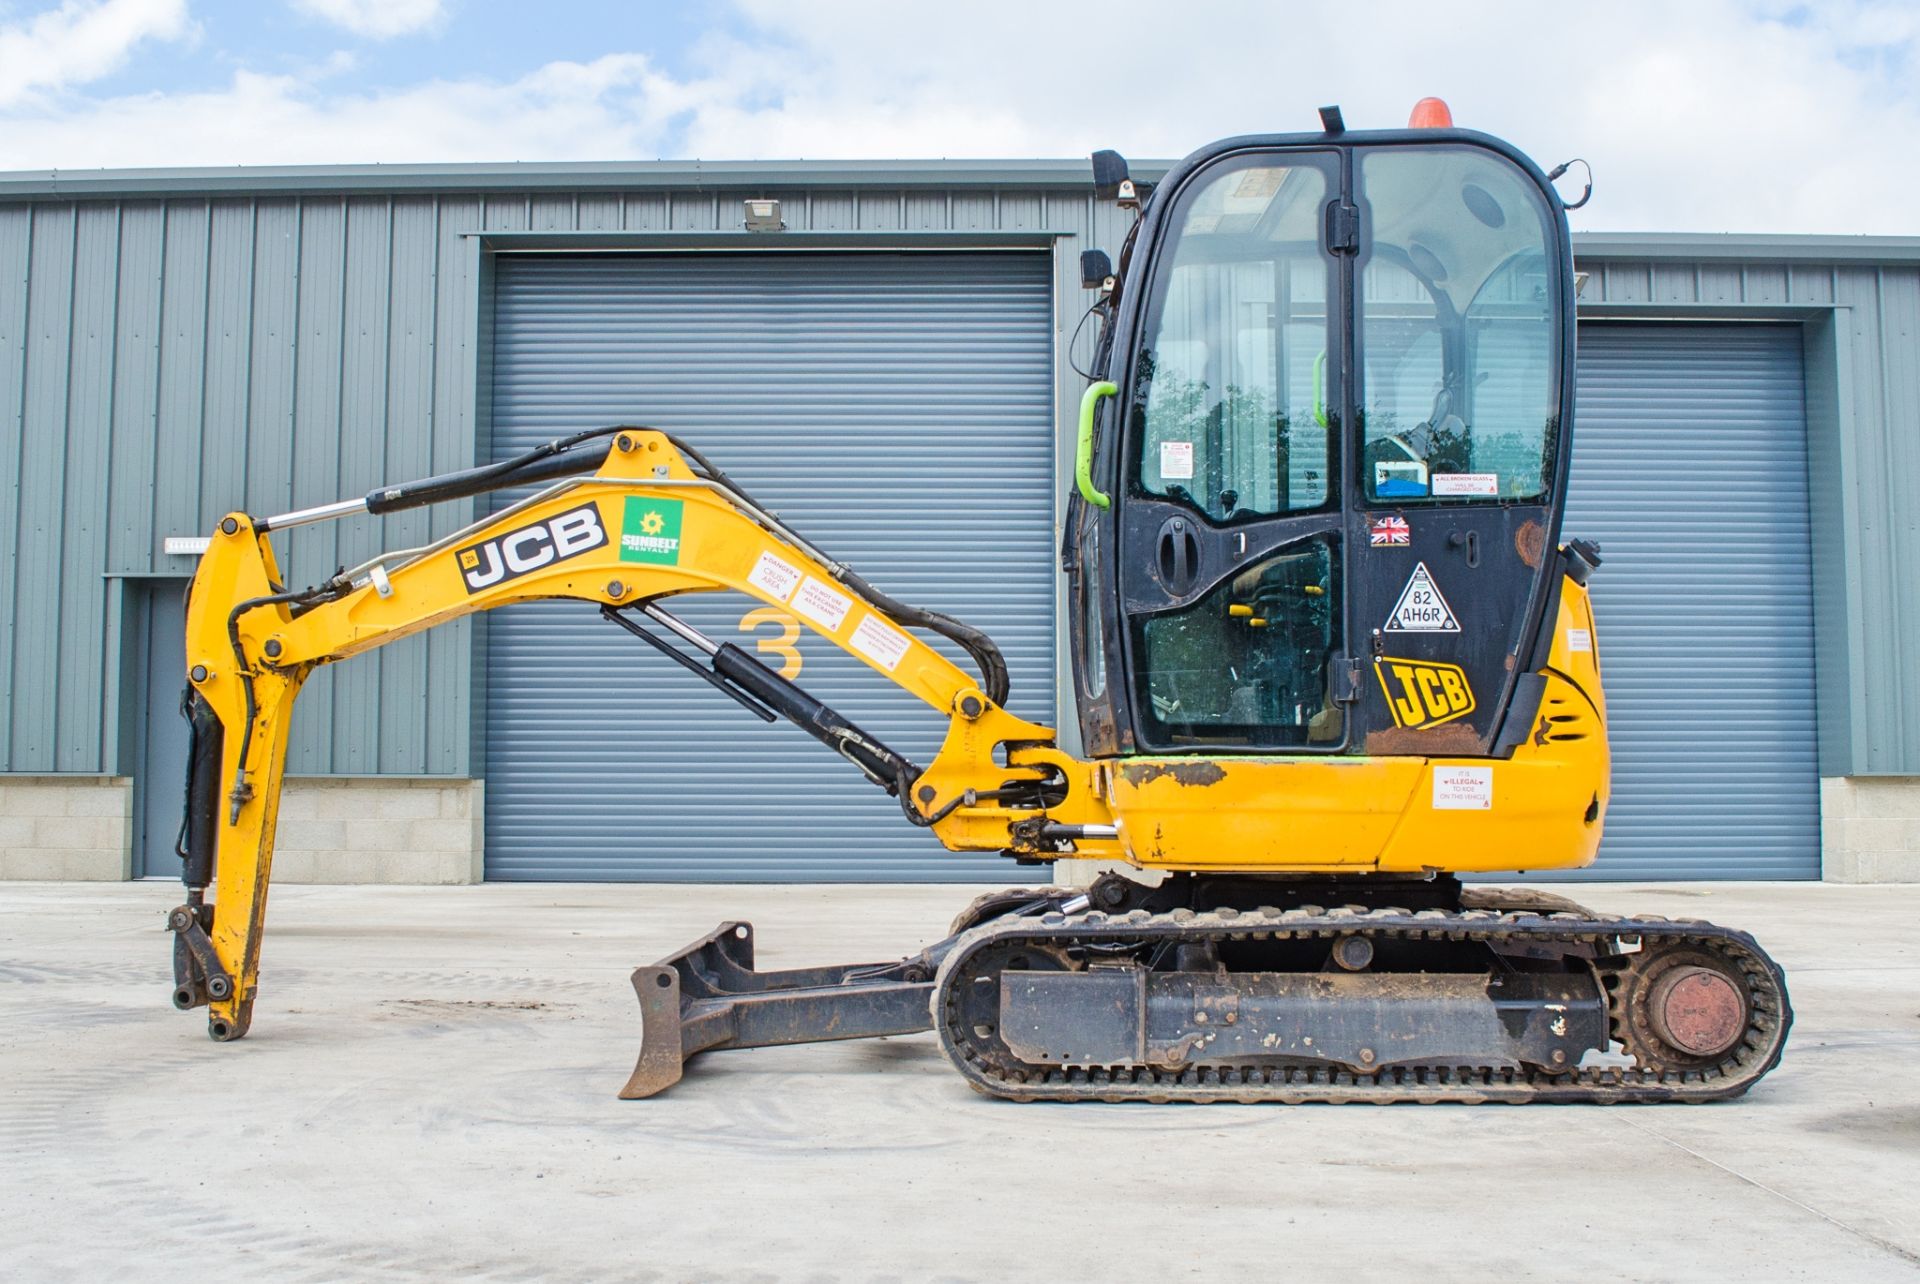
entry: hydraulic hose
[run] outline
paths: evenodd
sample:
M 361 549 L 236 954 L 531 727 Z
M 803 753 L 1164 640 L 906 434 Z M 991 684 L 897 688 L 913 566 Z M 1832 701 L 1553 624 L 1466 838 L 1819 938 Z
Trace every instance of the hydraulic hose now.
M 585 431 L 551 441 L 506 460 L 374 490 L 365 497 L 366 512 L 383 514 L 476 495 L 521 483 L 595 471 L 604 460 L 605 452 L 576 451 L 584 443 L 634 429 L 626 424 Z
M 896 622 L 906 627 L 920 627 L 941 634 L 962 648 L 973 659 L 981 674 L 984 692 L 995 705 L 1004 706 L 1009 696 L 1010 680 L 1003 654 L 988 635 L 950 616 L 905 604 L 883 593 L 850 569 L 842 576 L 843 581 L 864 595 Z
M 980 672 L 984 692 L 995 705 L 1004 706 L 1009 696 L 1010 680 L 1003 653 L 988 635 L 950 616 L 906 604 L 880 591 L 851 568 L 839 567 L 838 578 L 866 598 L 896 623 L 904 627 L 927 629 L 948 638 L 969 655 Z M 668 439 L 682 455 L 693 461 L 710 480 L 745 497 L 749 494 L 696 449 L 672 434 L 666 432 Z

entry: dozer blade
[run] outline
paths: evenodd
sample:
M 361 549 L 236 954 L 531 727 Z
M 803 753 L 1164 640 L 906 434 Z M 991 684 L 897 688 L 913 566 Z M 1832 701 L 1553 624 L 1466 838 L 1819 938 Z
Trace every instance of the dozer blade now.
M 633 1073 L 618 1095 L 625 1100 L 652 1097 L 680 1080 L 687 1061 L 699 1053 L 720 1048 L 744 1048 L 907 1034 L 930 1030 L 931 979 L 940 962 L 932 950 L 896 961 L 760 973 L 753 969 L 753 926 L 743 922 L 725 922 L 695 943 L 654 965 L 636 968 L 631 977 L 642 1009 L 642 1048 Z

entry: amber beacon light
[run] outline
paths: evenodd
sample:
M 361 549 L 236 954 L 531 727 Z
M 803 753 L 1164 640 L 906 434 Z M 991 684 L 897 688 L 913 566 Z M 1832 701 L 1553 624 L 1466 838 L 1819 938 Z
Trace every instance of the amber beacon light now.
M 1426 97 L 1419 100 L 1412 109 L 1408 127 L 1413 129 L 1434 128 L 1450 128 L 1453 124 L 1451 112 L 1444 100 L 1436 97 Z

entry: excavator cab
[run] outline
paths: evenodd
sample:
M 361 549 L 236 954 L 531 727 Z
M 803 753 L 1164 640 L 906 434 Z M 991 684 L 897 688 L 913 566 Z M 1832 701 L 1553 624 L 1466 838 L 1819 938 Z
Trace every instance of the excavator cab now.
M 1464 130 L 1419 130 L 1230 138 L 1181 161 L 1146 201 L 1107 297 L 1094 385 L 1087 394 L 1066 551 L 1081 737 L 1088 755 L 1497 755 L 1533 729 L 1542 691 L 1540 664 L 1565 563 L 1557 547 L 1565 494 L 1573 371 L 1573 288 L 1566 216 L 1545 175 L 1506 143 Z

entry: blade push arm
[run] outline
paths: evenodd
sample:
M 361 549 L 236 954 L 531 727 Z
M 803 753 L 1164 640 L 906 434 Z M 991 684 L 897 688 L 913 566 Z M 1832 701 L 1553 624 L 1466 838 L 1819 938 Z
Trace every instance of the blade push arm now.
M 304 593 L 284 591 L 268 533 L 295 523 L 454 498 L 528 481 L 529 470 L 484 469 L 373 493 L 369 498 L 266 520 L 233 513 L 221 521 L 193 583 L 186 622 L 191 711 L 198 735 L 216 740 L 222 790 L 215 813 L 189 826 L 189 903 L 176 913 L 176 1003 L 210 1006 L 209 1033 L 222 1041 L 244 1035 L 250 1017 L 291 711 L 301 685 L 311 671 L 462 616 L 521 601 L 570 597 L 623 615 L 637 608 L 680 628 L 657 604 L 677 594 L 733 590 L 785 611 L 949 719 L 943 747 L 925 771 L 903 772 L 905 763 L 737 648 L 715 646 L 708 656 L 719 681 L 799 723 L 900 797 L 909 819 L 930 829 L 948 849 L 1053 854 L 1071 833 L 1077 851 L 1098 857 L 1118 849 L 1089 767 L 1058 750 L 1053 731 L 1004 710 L 1004 672 L 985 662 L 978 682 L 907 628 L 964 629 L 951 621 L 893 603 L 781 524 L 697 456 L 655 430 L 617 432 L 591 476 L 580 474 L 580 439 L 533 462 L 531 476 L 560 477 L 543 491 L 426 548 L 384 556 Z M 196 778 L 194 794 L 207 811 L 208 782 Z M 193 883 L 212 875 L 213 903 Z M 200 742 L 197 757 L 210 767 L 214 749 Z

